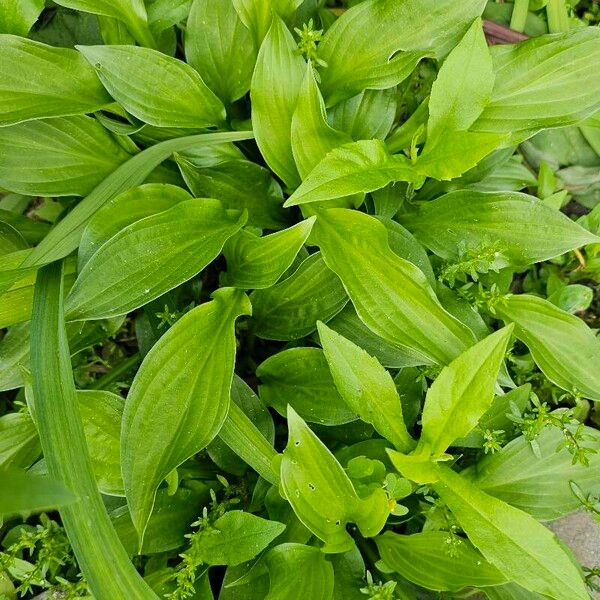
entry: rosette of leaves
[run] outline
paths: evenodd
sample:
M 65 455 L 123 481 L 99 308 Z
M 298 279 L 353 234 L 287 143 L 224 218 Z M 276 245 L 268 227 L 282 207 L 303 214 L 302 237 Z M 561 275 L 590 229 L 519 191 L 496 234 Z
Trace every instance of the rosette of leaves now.
M 577 194 L 564 169 L 596 166 L 600 99 L 600 30 L 569 20 L 563 0 L 497 5 L 514 11 L 515 27 L 525 18 L 528 39 L 488 47 L 481 18 L 495 12 L 482 0 L 363 0 L 343 6 L 309 0 L 62 0 L 52 3 L 8 0 L 0 16 L 0 509 L 6 527 L 2 531 L 0 591 L 10 599 L 40 591 L 98 598 L 286 599 L 425 598 L 482 591 L 490 598 L 585 599 L 593 579 L 543 524 L 583 507 L 598 515 L 600 444 L 594 403 L 600 401 L 600 343 L 595 333 L 600 219 L 593 193 Z M 578 140 L 571 157 L 552 147 L 553 135 L 568 145 L 568 131 Z M 573 211 L 570 194 L 588 206 Z

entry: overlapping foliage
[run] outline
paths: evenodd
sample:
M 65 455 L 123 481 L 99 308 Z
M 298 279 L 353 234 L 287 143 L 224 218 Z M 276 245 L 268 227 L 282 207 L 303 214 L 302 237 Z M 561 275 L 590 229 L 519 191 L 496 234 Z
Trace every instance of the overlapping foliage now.
M 472 0 L 359 0 L 341 6 L 319 0 L 58 0 L 7 0 L 0 10 L 0 386 L 0 514 L 4 519 L 0 560 L 0 596 L 12 600 L 46 588 L 51 596 L 114 599 L 327 600 L 458 597 L 479 590 L 491 599 L 585 600 L 598 572 L 584 570 L 544 523 L 583 508 L 600 515 L 600 436 L 594 403 L 600 400 L 600 350 L 596 289 L 600 276 L 600 30 L 568 13 L 564 0 L 500 3 Z M 489 46 L 483 18 L 495 21 L 512 43 Z M 578 14 L 593 23 L 595 13 L 582 7 Z

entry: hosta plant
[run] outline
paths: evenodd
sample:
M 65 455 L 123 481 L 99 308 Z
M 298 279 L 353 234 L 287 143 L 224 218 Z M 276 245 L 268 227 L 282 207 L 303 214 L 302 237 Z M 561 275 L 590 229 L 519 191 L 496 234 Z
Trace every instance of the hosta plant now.
M 599 571 L 579 562 L 545 524 L 580 509 L 600 515 L 600 420 L 593 404 L 600 401 L 600 349 L 596 289 L 600 274 L 600 221 L 597 170 L 600 164 L 600 35 L 592 3 L 557 0 L 355 0 L 346 3 L 305 0 L 4 0 L 0 9 L 0 422 L 0 597 L 27 597 L 119 599 L 321 600 L 457 598 L 586 600 Z

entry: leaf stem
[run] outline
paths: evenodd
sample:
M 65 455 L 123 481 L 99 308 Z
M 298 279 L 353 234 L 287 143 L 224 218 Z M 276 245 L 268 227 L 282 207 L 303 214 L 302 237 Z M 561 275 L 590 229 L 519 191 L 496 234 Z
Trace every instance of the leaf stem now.
M 546 7 L 546 11 L 549 31 L 551 33 L 557 33 L 569 31 L 569 20 L 565 0 L 548 0 L 548 3 Z
M 511 19 L 510 24 L 510 28 L 514 30 L 519 32 L 523 32 L 525 28 L 527 18 L 529 9 L 529 0 L 515 0 L 513 7 Z

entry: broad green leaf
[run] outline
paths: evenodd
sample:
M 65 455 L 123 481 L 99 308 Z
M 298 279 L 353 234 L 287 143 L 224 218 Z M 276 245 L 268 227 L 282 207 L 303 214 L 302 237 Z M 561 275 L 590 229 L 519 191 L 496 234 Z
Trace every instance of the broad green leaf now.
M 354 194 L 370 192 L 386 186 L 393 181 L 401 181 L 416 182 L 420 181 L 420 176 L 407 158 L 403 156 L 394 156 L 389 153 L 381 140 L 363 140 L 342 146 L 331 151 L 319 162 L 285 203 L 285 207 L 340 198 Z
M 485 594 L 488 600 L 544 600 L 544 596 L 529 591 L 515 583 L 509 583 L 499 586 L 489 587 L 485 589 Z
M 168 488 L 161 488 L 157 494 L 153 511 L 146 530 L 142 552 L 148 554 L 167 552 L 184 545 L 191 523 L 198 518 L 198 507 L 208 505 L 210 498 L 209 487 L 194 481 L 194 489 L 188 489 L 180 486 L 175 494 L 169 495 Z M 130 517 L 128 506 L 126 504 L 111 512 L 111 521 L 123 545 L 130 556 L 134 556 L 138 553 L 139 545 L 137 533 Z
M 442 531 L 427 531 L 411 535 L 400 535 L 389 531 L 375 539 L 382 560 L 386 566 L 415 584 L 430 590 L 457 592 L 467 587 L 484 587 L 502 584 L 506 579 L 499 570 L 485 560 L 481 554 L 466 540 L 460 540 L 449 549 L 449 533 Z
M 288 404 L 306 421 L 328 425 L 338 425 L 356 420 L 356 415 L 341 397 L 335 385 L 322 350 L 317 348 L 291 348 L 271 356 L 258 367 L 256 372 L 261 381 L 259 392 L 262 401 L 268 406 L 275 408 L 281 415 L 285 416 Z
M 167 184 L 146 184 L 126 190 L 100 208 L 88 222 L 82 234 L 78 252 L 78 270 L 81 271 L 83 267 L 100 247 L 124 228 L 146 217 L 168 210 L 178 203 L 191 199 L 189 193 L 179 187 Z
M 446 467 L 440 470 L 440 482 L 434 485 L 434 489 L 449 508 L 466 534 L 487 560 L 509 579 L 529 590 L 557 600 L 585 600 L 589 598 L 581 575 L 569 556 L 562 548 L 553 534 L 529 515 L 481 491 L 462 476 Z
M 143 0 L 59 0 L 55 3 L 73 9 L 116 19 L 124 23 L 137 42 L 144 46 L 154 47 L 156 43 L 148 26 L 148 19 L 146 9 Z
M 0 185 L 6 189 L 28 195 L 44 195 L 59 196 L 88 194 L 116 169 L 131 157 L 122 147 L 95 119 L 85 116 L 72 116 L 26 122 L 0 129 Z
M 599 238 L 583 228 L 565 215 L 532 196 L 516 192 L 482 192 L 465 190 L 450 193 L 420 206 L 417 213 L 408 214 L 401 219 L 403 224 L 412 231 L 419 241 L 444 260 L 460 261 L 460 251 L 495 249 L 497 256 L 496 267 L 503 267 L 508 265 L 523 266 L 550 259 L 587 244 L 599 242 Z
M 21 250 L 29 249 L 29 243 L 17 229 L 7 222 L 0 220 L 0 255 L 4 255 Z M 0 212 L 0 218 L 2 216 Z
M 225 110 L 221 102 L 206 85 L 198 73 L 190 66 L 183 62 L 151 49 L 132 46 L 78 46 L 78 49 L 93 66 L 106 89 L 128 112 L 146 123 L 159 127 L 201 128 L 219 124 L 225 119 Z M 148 81 L 155 81 L 155 85 L 148 89 Z
M 333 106 L 328 113 L 328 119 L 333 128 L 347 133 L 353 140 L 357 141 L 363 139 L 385 139 L 391 130 L 396 116 L 397 104 L 397 92 L 395 88 L 383 90 L 366 90 Z
M 288 441 L 281 463 L 281 489 L 300 520 L 310 531 L 325 543 L 323 551 L 329 553 L 337 553 L 346 552 L 352 549 L 354 542 L 346 530 L 346 523 L 351 522 L 356 523 L 362 534 L 367 537 L 374 536 L 383 528 L 390 510 L 386 493 L 381 489 L 375 490 L 368 498 L 360 499 L 345 471 L 328 449 L 289 405 L 287 411 L 289 434 Z
M 428 144 L 451 131 L 467 130 L 479 116 L 489 100 L 493 88 L 494 78 L 492 61 L 483 31 L 481 19 L 477 18 L 457 45 L 445 60 L 432 87 L 429 102 L 429 118 L 427 129 Z
M 511 390 L 505 394 L 496 396 L 493 401 L 490 407 L 479 420 L 478 426 L 474 429 L 466 436 L 456 439 L 450 446 L 454 446 L 472 448 L 483 448 L 485 440 L 484 433 L 487 431 L 501 431 L 511 433 L 515 428 L 515 424 L 511 417 L 515 406 L 521 415 L 529 406 L 532 388 L 531 384 L 525 384 Z
M 327 323 L 327 326 L 355 344 L 377 359 L 382 365 L 388 368 L 398 368 L 431 364 L 430 360 L 418 353 L 413 351 L 406 347 L 394 345 L 376 334 L 367 327 L 359 317 L 351 303 L 347 303 L 345 307 Z
M 33 24 L 35 23 L 45 6 L 45 0 L 4 0 L 0 15 L 0 34 L 14 34 L 20 36 L 27 36 Z M 8 74 L 4 71 L 4 75 Z
M 306 68 L 304 78 L 298 94 L 297 104 L 291 122 L 291 146 L 294 159 L 300 176 L 303 180 L 329 151 L 353 141 L 349 135 L 334 129 L 328 124 L 324 104 L 315 78 L 315 74 L 311 63 L 309 62 Z
M 88 221 L 98 209 L 121 192 L 141 184 L 154 169 L 174 152 L 184 151 L 195 147 L 243 140 L 252 138 L 252 132 L 221 132 L 223 133 L 202 134 L 167 140 L 149 148 L 132 157 L 107 177 L 63 219 L 59 222 L 23 262 L 23 267 L 43 265 L 66 256 L 76 249 L 79 243 L 83 229 Z M 0 282 L 0 292 L 3 287 Z
M 435 138 L 432 143 L 426 145 L 422 153 L 418 158 L 415 167 L 422 177 L 429 177 L 441 180 L 449 180 L 459 177 L 469 170 L 475 167 L 478 163 L 495 150 L 508 142 L 508 136 L 503 133 L 494 133 L 466 131 L 448 131 Z
M 20 266 L 27 257 L 32 253 L 32 249 L 23 249 L 2 256 L 2 263 L 0 263 L 0 291 L 9 290 L 2 295 L 2 301 L 0 305 L 0 327 L 5 327 L 25 321 L 30 318 L 33 298 L 33 288 L 35 281 L 35 269 Z
M 147 14 L 150 27 L 153 32 L 159 33 L 186 20 L 190 12 L 192 0 L 150 0 L 147 4 Z
M 103 494 L 123 496 L 124 492 L 120 466 L 120 434 L 124 403 L 122 398 L 110 392 L 98 390 L 79 390 L 77 394 L 77 400 L 92 464 L 98 487 Z
M 121 438 L 121 460 L 125 490 L 133 520 L 141 541 L 153 506 L 156 489 L 172 470 L 201 450 L 216 436 L 226 417 L 229 407 L 236 347 L 234 324 L 238 316 L 251 313 L 250 303 L 242 292 L 227 287 L 213 293 L 214 300 L 194 308 L 172 326 L 146 356 L 134 379 L 126 401 Z M 192 356 L 195 363 L 189 364 Z
M 0 516 L 9 516 L 19 513 L 37 512 L 66 506 L 74 503 L 76 498 L 72 492 L 63 484 L 59 480 L 43 475 L 32 474 L 20 469 L 0 469 Z
M 583 446 L 595 449 L 597 453 L 588 455 L 590 465 L 586 466 L 579 463 L 573 464 L 573 456 L 565 447 L 557 451 L 564 438 L 563 433 L 556 428 L 548 427 L 541 431 L 534 442 L 539 450 L 535 454 L 530 443 L 525 437 L 521 436 L 511 441 L 497 453 L 488 455 L 476 463 L 469 475 L 475 485 L 485 492 L 529 513 L 539 520 L 553 520 L 575 511 L 581 507 L 581 503 L 573 493 L 569 482 L 575 482 L 586 495 L 600 493 L 600 435 L 597 430 L 586 427 L 584 433 L 587 439 L 583 442 Z
M 518 44 L 494 48 L 492 54 L 496 76 L 491 100 L 473 127 L 480 131 L 510 133 L 514 142 L 522 141 L 543 128 L 560 127 L 579 122 L 600 109 L 600 71 L 588 67 L 600 58 L 600 31 L 592 27 L 574 28 L 568 33 L 537 37 Z M 585 86 L 581 86 L 582 77 L 585 77 Z
M 218 256 L 226 240 L 237 232 L 244 225 L 245 213 L 224 210 L 218 201 L 210 199 L 192 199 L 177 204 L 168 210 L 140 220 L 126 227 L 102 245 L 83 267 L 66 301 L 65 306 L 69 320 L 80 320 L 124 314 L 156 298 L 194 276 Z
M 0 416 L 0 470 L 11 467 L 24 468 L 29 468 L 41 454 L 41 450 L 35 425 L 30 415 L 26 413 L 14 412 Z
M 376 218 L 349 209 L 331 209 L 320 211 L 310 239 L 320 247 L 324 260 L 331 270 L 339 276 L 360 318 L 373 332 L 393 344 L 407 347 L 440 364 L 446 364 L 474 342 L 474 336 L 468 329 L 443 309 L 421 270 L 393 253 L 389 246 L 387 230 Z
M 231 0 L 239 17 L 246 27 L 252 33 L 257 47 L 260 46 L 268 31 L 275 13 L 285 20 L 292 16 L 298 7 L 302 2 L 302 0 Z
M 37 277 L 32 322 L 32 376 L 36 418 L 42 447 L 50 476 L 58 480 L 73 492 L 76 498 L 75 502 L 61 509 L 61 517 L 79 565 L 94 597 L 144 599 L 151 600 L 156 598 L 132 565 L 111 523 L 95 481 L 78 407 L 65 328 L 62 303 L 61 263 L 55 263 L 40 270 Z
M 326 266 L 320 252 L 307 257 L 292 275 L 270 288 L 254 291 L 251 296 L 253 308 L 253 316 L 252 320 L 256 334 L 261 338 L 287 341 L 301 338 L 314 331 L 318 320 L 326 322 L 346 305 L 348 298 L 338 277 Z
M 265 600 L 326 600 L 331 600 L 334 586 L 334 570 L 332 565 L 318 548 L 292 543 L 278 545 L 267 553 L 266 560 L 270 582 L 269 591 Z
M 382 89 L 392 87 L 408 77 L 420 59 L 426 56 L 442 57 L 459 41 L 472 21 L 481 14 L 485 5 L 485 0 L 466 0 L 457 3 L 451 0 L 367 0 L 350 9 L 330 27 L 319 46 L 319 58 L 328 64 L 321 72 L 322 84 L 321 88 L 328 107 L 367 89 Z
M 0 51 L 3 57 L 3 76 L 0 82 L 0 125 L 7 125 L 38 118 L 74 115 L 93 112 L 113 101 L 103 88 L 94 71 L 76 50 L 64 48 L 57 48 L 21 37 L 10 35 L 0 35 Z
M 226 208 L 248 210 L 248 224 L 263 229 L 281 229 L 289 223 L 289 213 L 282 208 L 283 194 L 280 186 L 272 176 L 269 170 L 251 161 L 234 159 L 203 168 L 198 168 L 188 160 L 178 157 L 177 162 L 186 183 L 195 196 L 218 198 Z
M 265 549 L 269 544 L 283 532 L 285 525 L 275 521 L 270 521 L 240 510 L 234 510 L 225 513 L 212 524 L 212 529 L 206 531 L 195 545 L 195 551 L 199 559 L 206 564 L 213 565 L 225 565 L 234 566 L 250 560 Z
M 495 386 L 513 328 L 508 326 L 488 336 L 465 351 L 444 368 L 428 390 L 422 416 L 422 432 L 419 444 L 422 449 L 434 457 L 442 455 L 455 439 L 466 436 L 478 423 L 480 419 L 490 407 L 494 397 Z
M 510 297 L 496 308 L 499 316 L 506 321 L 515 323 L 515 336 L 527 345 L 537 365 L 548 379 L 558 386 L 570 392 L 577 392 L 593 400 L 600 401 L 600 341 L 591 329 L 579 318 L 563 311 L 551 303 L 541 298 L 525 294 Z
M 316 217 L 312 217 L 284 230 L 261 238 L 246 230 L 242 230 L 228 240 L 223 248 L 223 252 L 227 261 L 227 271 L 225 283 L 233 287 L 249 289 L 261 289 L 268 288 L 274 285 L 291 265 L 311 232 Z
M 388 232 L 388 240 L 390 247 L 394 253 L 418 267 L 423 273 L 432 287 L 435 288 L 438 284 L 426 250 L 409 231 L 396 221 L 389 218 L 378 217 L 377 218 L 383 223 Z
M 249 89 L 256 58 L 256 50 L 251 34 L 239 18 L 234 6 L 233 0 L 223 0 L 219 2 L 208 0 L 194 0 L 187 22 L 185 41 L 185 52 L 188 63 L 196 69 L 210 89 L 227 105 L 243 96 Z
M 319 321 L 318 330 L 324 354 L 336 387 L 349 408 L 364 421 L 371 424 L 380 435 L 392 442 L 399 451 L 408 452 L 414 447 L 415 443 L 408 432 L 404 421 L 401 402 L 392 377 L 377 360 L 359 347 Z
M 213 441 L 209 447 L 209 452 L 214 449 L 214 445 L 220 441 L 227 445 L 229 449 L 249 465 L 262 477 L 270 483 L 277 483 L 280 475 L 273 468 L 273 462 L 277 454 L 272 445 L 274 440 L 274 427 L 272 419 L 269 413 L 248 385 L 243 382 L 238 376 L 234 376 L 231 391 L 231 402 L 227 417 L 218 434 L 218 440 Z
M 297 54 L 295 41 L 283 22 L 279 17 L 274 17 L 272 23 L 259 52 L 251 83 L 252 124 L 258 146 L 264 159 L 270 167 L 284 182 L 290 188 L 297 186 L 300 180 L 292 152 L 291 137 L 291 128 L 292 120 L 305 71 L 305 61 Z
M 332 600 L 364 600 L 364 595 L 360 590 L 364 586 L 365 574 L 365 564 L 361 554 L 357 547 L 344 554 L 338 554 L 331 557 L 330 560 L 333 566 L 335 579 Z

